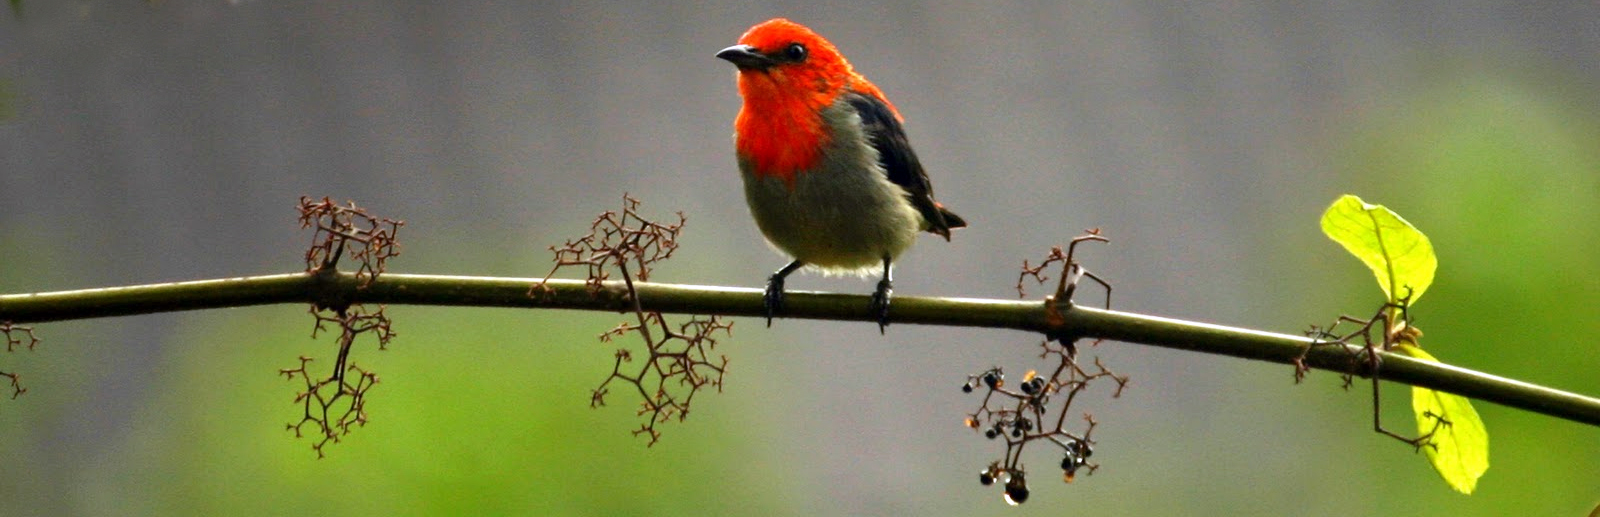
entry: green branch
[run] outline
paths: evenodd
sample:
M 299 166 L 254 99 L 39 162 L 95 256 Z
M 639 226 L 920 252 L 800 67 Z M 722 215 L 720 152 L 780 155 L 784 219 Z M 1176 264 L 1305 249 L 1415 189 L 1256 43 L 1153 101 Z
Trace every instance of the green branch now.
M 547 290 L 530 297 L 530 288 L 539 279 L 397 274 L 387 273 L 363 288 L 354 274 L 320 275 L 298 273 L 30 294 L 0 295 L 0 322 L 28 323 L 286 303 L 314 303 L 325 306 L 357 303 L 624 311 L 633 309 L 622 284 L 610 281 L 593 294 L 583 280 L 551 279 Z M 900 296 L 895 298 L 890 318 L 893 323 L 1012 329 L 1054 335 L 1126 342 L 1288 364 L 1305 353 L 1309 338 L 1072 305 L 1056 315 L 1046 302 L 984 299 Z M 1434 363 L 1383 352 L 1380 378 L 1451 393 L 1600 427 L 1600 400 L 1440 363 Z M 642 309 L 651 311 L 739 316 L 763 316 L 762 291 L 758 289 L 635 282 Z M 875 321 L 866 295 L 790 291 L 785 300 L 786 317 L 854 321 Z M 1304 360 L 1311 367 L 1344 373 L 1350 371 L 1352 345 L 1330 345 L 1313 348 Z

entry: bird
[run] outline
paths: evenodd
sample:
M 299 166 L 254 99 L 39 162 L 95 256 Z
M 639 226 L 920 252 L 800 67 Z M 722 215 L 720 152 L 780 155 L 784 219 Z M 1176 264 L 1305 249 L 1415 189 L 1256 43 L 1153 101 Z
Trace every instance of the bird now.
M 893 264 L 924 231 L 950 240 L 952 229 L 967 227 L 967 222 L 935 200 L 930 179 L 908 141 L 901 114 L 880 89 L 857 72 L 834 45 L 808 27 L 784 18 L 775 18 L 752 26 L 734 44 L 717 52 L 716 57 L 734 64 L 742 105 L 734 123 L 736 156 L 750 213 L 769 244 L 792 260 L 768 278 L 762 301 L 769 328 L 773 317 L 783 312 L 785 279 L 794 272 L 808 267 L 826 274 L 854 274 L 865 277 L 881 269 L 881 277 L 868 306 L 883 333 L 888 324 Z

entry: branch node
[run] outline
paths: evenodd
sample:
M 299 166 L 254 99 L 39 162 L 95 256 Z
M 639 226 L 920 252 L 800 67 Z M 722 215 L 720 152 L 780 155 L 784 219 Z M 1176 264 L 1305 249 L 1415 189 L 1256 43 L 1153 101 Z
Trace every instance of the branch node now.
M 337 356 L 327 377 L 312 375 L 307 368 L 313 358 L 301 355 L 299 367 L 278 370 L 289 380 L 301 379 L 305 388 L 296 394 L 294 402 L 302 407 L 301 420 L 286 425 L 297 437 L 303 437 L 305 428 L 314 429 L 317 437 L 312 445 L 319 458 L 324 457 L 324 447 L 331 443 L 337 443 L 357 426 L 364 426 L 368 419 L 365 407 L 367 393 L 379 380 L 377 374 L 359 367 L 350 358 L 355 341 L 364 334 L 374 337 L 380 350 L 384 350 L 395 335 L 383 304 L 375 312 L 354 301 L 356 294 L 341 286 L 337 263 L 347 252 L 358 264 L 356 291 L 369 287 L 385 270 L 388 259 L 399 255 L 400 246 L 395 237 L 403 222 L 374 216 L 350 202 L 345 205 L 334 204 L 327 196 L 318 201 L 302 196 L 298 205 L 301 228 L 314 228 L 312 243 L 304 255 L 308 272 L 313 276 L 312 301 L 309 312 L 314 318 L 312 339 L 331 326 L 339 328 Z
M 1391 350 L 1400 344 L 1416 345 L 1416 340 L 1423 334 L 1412 324 L 1409 313 L 1410 290 L 1407 286 L 1407 294 L 1394 301 L 1383 304 L 1372 317 L 1364 319 L 1346 315 L 1339 315 L 1332 324 L 1325 326 L 1312 325 L 1306 333 L 1312 340 L 1292 362 L 1295 382 L 1301 383 L 1311 368 L 1307 360 L 1313 350 L 1324 347 L 1336 347 L 1345 352 L 1348 359 L 1348 367 L 1341 375 L 1343 389 L 1350 389 L 1356 376 L 1370 378 L 1374 431 L 1407 444 L 1420 451 L 1424 446 L 1438 448 L 1431 438 L 1441 426 L 1449 427 L 1449 422 L 1437 415 L 1428 414 L 1436 421 L 1432 430 L 1413 438 L 1386 429 L 1381 423 L 1380 372 L 1382 365 L 1382 353 Z M 1353 325 L 1355 329 L 1341 334 L 1338 328 L 1342 325 Z

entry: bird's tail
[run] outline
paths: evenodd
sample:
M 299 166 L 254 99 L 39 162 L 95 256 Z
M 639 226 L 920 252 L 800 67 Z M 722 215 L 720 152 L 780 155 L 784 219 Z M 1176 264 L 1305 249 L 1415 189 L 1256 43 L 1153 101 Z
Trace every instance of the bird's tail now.
M 938 210 L 945 223 L 946 228 L 950 229 L 965 228 L 968 224 L 966 220 L 958 215 L 939 205 Z
M 940 204 L 935 203 L 935 207 L 937 216 L 930 221 L 928 231 L 941 236 L 947 240 L 950 240 L 950 230 L 967 227 L 968 223 L 965 219 L 947 209 Z

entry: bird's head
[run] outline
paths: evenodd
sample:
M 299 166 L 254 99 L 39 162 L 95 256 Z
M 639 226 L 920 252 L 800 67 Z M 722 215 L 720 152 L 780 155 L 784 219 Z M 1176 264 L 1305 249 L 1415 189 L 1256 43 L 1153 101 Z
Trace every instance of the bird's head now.
M 829 106 L 837 106 L 843 93 L 850 92 L 877 97 L 898 117 L 898 113 L 877 88 L 856 72 L 834 45 L 807 27 L 783 18 L 776 18 L 753 26 L 732 46 L 719 51 L 716 56 L 732 63 L 738 68 L 737 83 L 744 102 L 735 123 L 738 155 L 753 165 L 757 174 L 792 179 L 795 172 L 810 169 L 821 159 L 821 149 L 832 137 L 821 115 Z
M 813 108 L 820 108 L 830 103 L 842 92 L 858 81 L 863 82 L 834 45 L 807 27 L 783 18 L 776 18 L 753 26 L 738 40 L 738 44 L 721 50 L 715 56 L 733 63 L 738 69 L 738 80 L 741 92 L 750 101 L 783 99 L 790 102 L 798 100 Z

